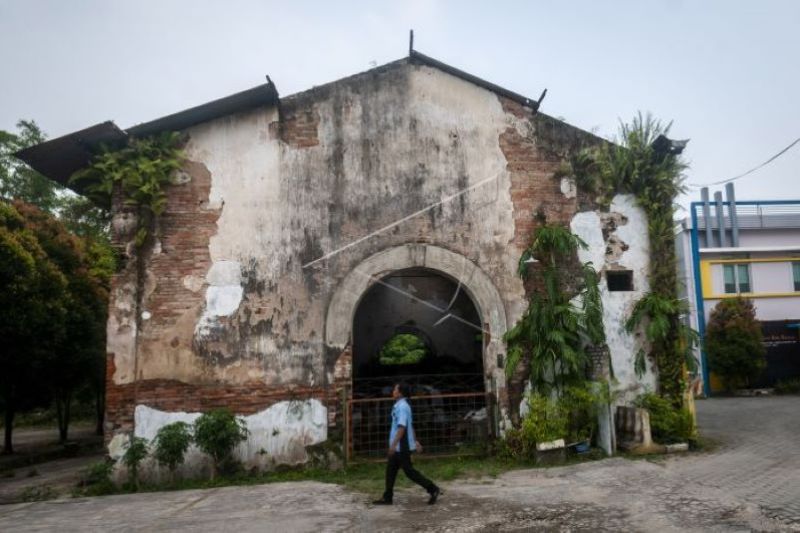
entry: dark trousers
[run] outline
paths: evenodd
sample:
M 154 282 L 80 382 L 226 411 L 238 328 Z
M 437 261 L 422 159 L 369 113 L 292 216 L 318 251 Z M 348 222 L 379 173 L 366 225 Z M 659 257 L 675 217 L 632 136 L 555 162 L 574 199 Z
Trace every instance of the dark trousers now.
M 385 491 L 382 498 L 387 501 L 392 501 L 393 497 L 393 490 L 398 471 L 402 469 L 407 478 L 424 488 L 429 494 L 434 492 L 437 488 L 435 484 L 414 468 L 411 462 L 411 453 L 407 451 L 399 451 L 389 456 L 386 471 L 386 480 Z

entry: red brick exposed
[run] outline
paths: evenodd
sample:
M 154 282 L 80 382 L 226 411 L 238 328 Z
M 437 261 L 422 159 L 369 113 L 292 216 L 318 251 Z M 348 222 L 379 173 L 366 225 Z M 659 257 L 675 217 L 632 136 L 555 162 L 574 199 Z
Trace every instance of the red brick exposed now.
M 288 106 L 281 108 L 281 122 L 280 127 L 281 139 L 286 143 L 297 148 L 307 148 L 319 145 L 318 131 L 319 121 L 319 116 L 313 105 L 299 107 Z

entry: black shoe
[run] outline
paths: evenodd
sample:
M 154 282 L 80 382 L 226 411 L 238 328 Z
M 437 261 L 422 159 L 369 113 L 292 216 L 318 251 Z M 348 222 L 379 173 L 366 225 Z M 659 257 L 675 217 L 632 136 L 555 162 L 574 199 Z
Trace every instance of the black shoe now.
M 374 505 L 391 505 L 393 504 L 392 500 L 387 500 L 383 498 L 380 499 L 376 500 L 375 500 L 371 503 Z
M 441 489 L 437 487 L 430 494 L 429 500 L 428 501 L 428 505 L 432 505 L 435 504 L 438 498 L 442 493 Z

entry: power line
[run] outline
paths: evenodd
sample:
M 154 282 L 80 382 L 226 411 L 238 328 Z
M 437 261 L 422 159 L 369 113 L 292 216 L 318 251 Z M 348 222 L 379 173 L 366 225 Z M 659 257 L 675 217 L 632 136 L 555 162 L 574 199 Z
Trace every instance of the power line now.
M 689 184 L 690 187 L 703 187 L 724 184 L 744 177 L 767 165 L 778 158 L 799 143 L 800 143 L 800 138 L 796 138 L 793 142 L 763 163 L 741 174 L 731 178 L 714 182 L 703 184 Z

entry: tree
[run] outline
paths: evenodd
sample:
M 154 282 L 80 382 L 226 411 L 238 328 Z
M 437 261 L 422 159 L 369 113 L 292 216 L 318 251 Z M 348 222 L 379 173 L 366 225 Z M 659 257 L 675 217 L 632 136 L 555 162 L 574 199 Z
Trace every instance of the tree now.
M 105 359 L 105 337 L 106 309 L 108 297 L 105 280 L 94 274 L 86 248 L 89 242 L 69 233 L 63 224 L 37 207 L 17 201 L 15 207 L 25 221 L 25 225 L 35 236 L 42 248 L 64 277 L 66 284 L 61 303 L 64 310 L 60 342 L 47 354 L 45 370 L 41 377 L 46 379 L 55 401 L 61 443 L 67 441 L 71 405 L 76 392 L 89 381 L 89 376 L 96 371 L 96 361 Z
M 0 295 L 0 334 L 4 340 L 0 353 L 0 383 L 6 434 L 4 452 L 12 453 L 11 439 L 15 413 L 53 400 L 56 407 L 60 440 L 67 441 L 72 401 L 77 391 L 101 377 L 100 361 L 105 362 L 105 330 L 108 280 L 109 272 L 85 249 L 90 242 L 69 233 L 62 223 L 33 205 L 17 201 L 13 203 L 0 202 L 0 280 L 4 289 Z
M 13 154 L 18 151 L 40 143 L 46 141 L 46 136 L 33 120 L 19 120 L 17 124 L 17 134 L 0 130 L 0 196 L 9 199 L 18 199 L 35 205 L 48 212 L 53 213 L 59 204 L 58 186 L 53 182 L 15 158 Z
M 46 140 L 46 136 L 34 121 L 19 120 L 16 133 L 0 131 L 0 198 L 19 200 L 37 207 L 43 212 L 56 217 L 70 233 L 80 238 L 81 242 L 77 245 L 86 268 L 76 269 L 70 283 L 72 298 L 67 300 L 70 307 L 67 317 L 66 331 L 84 331 L 82 336 L 71 335 L 68 343 L 63 346 L 64 350 L 74 350 L 75 355 L 60 358 L 65 364 L 55 364 L 52 368 L 66 368 L 71 381 L 82 383 L 77 387 L 86 389 L 82 397 L 94 397 L 97 417 L 97 432 L 102 435 L 103 427 L 105 387 L 105 327 L 107 300 L 111 277 L 115 270 L 115 255 L 110 243 L 110 213 L 89 200 L 50 180 L 13 157 L 13 153 Z M 59 386 L 62 391 L 55 397 L 62 440 L 66 438 L 69 415 L 69 406 L 76 387 L 71 386 L 66 390 Z M 89 373 L 78 377 L 72 372 L 78 370 Z M 76 364 L 71 360 L 89 358 Z M 58 381 L 64 383 L 66 375 L 61 375 Z
M 0 201 L 0 284 L 3 288 L 0 292 L 0 337 L 3 341 L 0 345 L 0 389 L 5 427 L 4 454 L 13 453 L 12 434 L 15 414 L 21 409 L 29 408 L 46 401 L 40 379 L 47 367 L 46 360 L 63 339 L 65 310 L 63 303 L 68 281 L 47 254 L 32 231 L 26 226 L 25 219 L 13 205 Z
M 711 371 L 719 375 L 729 390 L 742 385 L 747 385 L 765 366 L 765 349 L 762 343 L 762 334 L 760 325 L 755 316 L 755 310 L 751 300 L 737 297 L 720 301 L 711 312 L 706 334 L 706 347 Z

